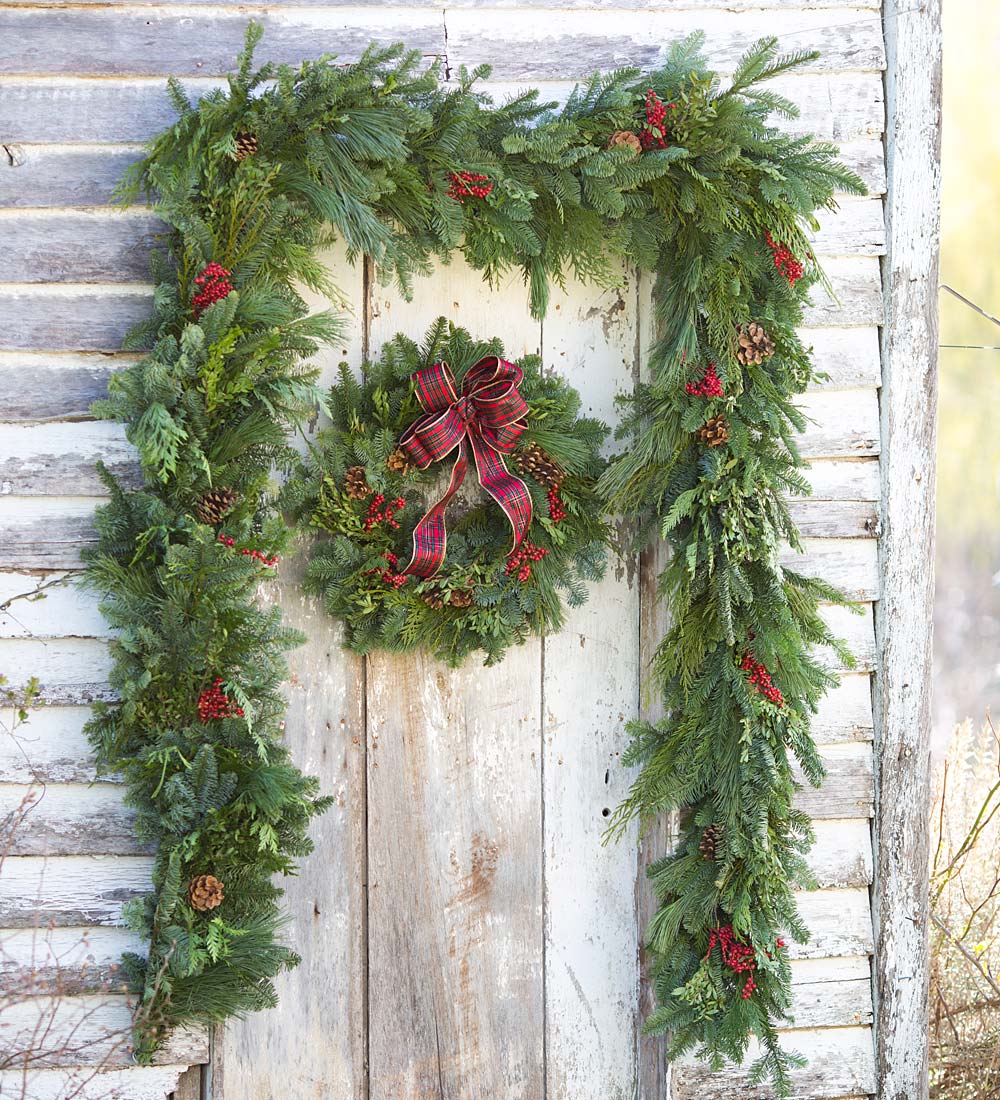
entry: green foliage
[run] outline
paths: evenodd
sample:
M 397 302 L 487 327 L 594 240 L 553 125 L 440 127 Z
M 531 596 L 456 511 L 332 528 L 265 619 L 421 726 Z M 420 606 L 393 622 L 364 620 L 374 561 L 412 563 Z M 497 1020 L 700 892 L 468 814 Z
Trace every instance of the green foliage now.
M 478 489 L 472 461 L 460 498 L 449 508 L 447 551 L 443 567 L 431 581 L 412 577 L 396 588 L 381 577 L 389 568 L 387 553 L 403 567 L 411 554 L 413 527 L 447 485 L 441 468 L 452 468 L 454 455 L 422 471 L 397 472 L 385 464 L 403 431 L 421 414 L 409 376 L 435 363 L 448 362 L 459 386 L 466 371 L 486 355 L 504 355 L 500 340 L 477 341 L 442 318 L 432 326 L 421 348 L 401 334 L 387 344 L 378 362 L 366 364 L 361 384 L 344 367 L 326 402 L 333 424 L 320 433 L 316 446 L 286 487 L 285 502 L 304 529 L 322 532 L 307 572 L 307 587 L 322 595 L 330 614 L 346 621 L 348 647 L 365 654 L 375 647 L 397 652 L 427 647 L 441 660 L 457 667 L 471 652 L 482 651 L 487 665 L 500 661 L 510 645 L 522 642 L 530 634 L 559 629 L 564 619 L 563 600 L 575 607 L 584 597 L 586 583 L 602 577 L 610 532 L 595 485 L 605 466 L 599 450 L 609 430 L 594 419 L 580 417 L 580 395 L 558 378 L 541 374 L 541 360 L 531 355 L 518 362 L 525 374 L 518 390 L 529 406 L 528 426 L 508 467 L 517 472 L 517 456 L 534 443 L 544 447 L 565 474 L 559 492 L 566 519 L 552 522 L 545 487 L 528 475 L 524 479 L 533 497 L 533 519 L 526 538 L 548 555 L 532 565 L 530 578 L 522 583 L 504 567 L 511 543 L 511 526 L 499 506 Z M 346 470 L 364 466 L 368 485 L 389 500 L 404 499 L 407 505 L 394 516 L 399 528 L 384 523 L 365 530 L 369 499 L 352 499 L 342 488 Z M 454 606 L 450 599 L 455 592 L 474 597 L 471 606 Z M 436 596 L 444 602 L 437 609 L 426 602 Z
M 804 422 L 793 401 L 814 376 L 796 330 L 807 288 L 821 278 L 805 236 L 837 193 L 864 191 L 828 145 L 782 134 L 768 119 L 796 108 L 761 83 L 813 56 L 780 54 L 773 38 L 752 46 L 725 88 L 701 57 L 699 35 L 673 46 L 659 70 L 598 74 L 558 109 L 529 91 L 496 106 L 474 89 L 486 67 L 443 86 L 415 51 L 373 45 L 355 64 L 252 65 L 260 28 L 251 25 L 237 73 L 194 105 L 170 82 L 178 121 L 155 139 L 122 186 L 123 203 L 147 197 L 170 228 L 154 267 L 154 314 L 128 340 L 145 358 L 117 376 L 99 412 L 123 422 L 143 461 L 147 487 L 128 494 L 112 483 L 87 577 L 119 633 L 114 645 L 120 706 L 99 708 L 89 729 L 103 765 L 124 771 L 143 833 L 159 845 L 154 896 L 132 910 L 134 925 L 151 938 L 150 958 L 127 961 L 143 992 L 139 1049 L 147 1055 L 168 1026 L 187 1019 L 219 1019 L 271 1003 L 271 976 L 294 959 L 276 940 L 280 917 L 269 875 L 292 870 L 310 816 L 325 805 L 280 748 L 282 652 L 295 641 L 253 597 L 268 568 L 240 549 L 273 555 L 286 535 L 267 484 L 271 469 L 295 465 L 284 434 L 322 404 L 304 360 L 340 330 L 336 316 L 310 317 L 297 286 L 340 300 L 315 253 L 337 237 L 403 288 L 457 250 L 490 281 L 520 271 L 536 315 L 544 314 L 550 287 L 572 277 L 611 284 L 625 263 L 653 273 L 656 338 L 643 387 L 626 407 L 627 450 L 602 474 L 599 490 L 611 507 L 674 549 L 659 583 L 673 622 L 652 666 L 650 689 L 665 706 L 662 722 L 635 725 L 631 760 L 643 768 L 612 826 L 688 806 L 680 845 L 651 871 L 662 904 L 647 933 L 660 1004 L 648 1026 L 671 1033 L 674 1052 L 696 1049 L 713 1063 L 741 1057 L 755 1034 L 764 1048 L 756 1072 L 786 1094 L 792 1057 L 779 1049 L 774 1026 L 789 1013 L 789 975 L 778 935 L 805 936 L 790 888 L 807 880 L 808 821 L 793 809 L 793 759 L 814 784 L 823 776 L 807 722 L 829 680 L 809 651 L 830 640 L 816 607 L 836 594 L 776 563 L 780 542 L 799 543 L 783 497 L 806 491 L 794 438 Z M 467 366 L 477 354 L 469 335 L 436 327 L 424 349 L 397 337 L 360 383 L 345 373 L 329 395 L 333 422 L 285 498 L 294 514 L 323 533 L 309 575 L 360 650 L 426 645 L 452 663 L 476 648 L 495 661 L 511 641 L 560 622 L 560 582 L 573 603 L 600 568 L 606 532 L 594 496 L 601 428 L 578 418 L 572 392 L 525 361 L 534 438 L 566 467 L 568 520 L 538 532 L 554 552 L 521 590 L 496 572 L 499 515 L 474 506 L 454 524 L 443 586 L 473 581 L 475 606 L 431 613 L 415 587 L 387 592 L 379 577 L 388 550 L 405 555 L 404 531 L 372 534 L 341 482 L 349 465 L 364 465 L 375 487 L 407 496 L 410 522 L 424 479 L 397 477 L 385 461 L 417 409 L 404 377 L 447 345 L 452 365 Z M 756 987 L 749 997 L 709 948 L 713 929 L 729 925 L 754 954 Z M 615 131 L 642 132 L 649 90 L 667 105 L 662 148 L 608 147 Z M 188 877 L 210 871 L 226 881 L 226 902 L 212 915 L 193 912 L 185 897 Z M 759 321 L 775 341 L 775 355 L 754 366 L 737 361 L 737 327 Z M 240 496 L 219 533 L 193 518 L 205 490 L 225 486 Z M 233 291 L 198 314 L 191 302 L 209 261 L 228 269 Z M 198 696 L 218 678 L 245 715 L 197 721 Z M 774 266 L 768 234 L 806 264 L 805 278 L 793 285 Z M 714 362 L 725 392 L 716 398 L 686 393 Z M 715 449 L 698 442 L 698 428 L 721 415 L 729 438 Z M 482 195 L 455 196 L 458 173 L 486 177 Z M 707 825 L 722 830 L 713 860 L 698 850 Z M 258 153 L 237 158 L 238 133 L 255 135 Z

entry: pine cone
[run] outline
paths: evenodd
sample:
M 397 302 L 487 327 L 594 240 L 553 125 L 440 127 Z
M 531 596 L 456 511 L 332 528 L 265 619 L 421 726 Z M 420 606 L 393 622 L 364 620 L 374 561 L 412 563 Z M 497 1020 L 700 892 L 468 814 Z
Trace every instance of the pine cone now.
M 468 589 L 455 589 L 450 596 L 450 602 L 453 607 L 460 608 L 466 608 L 472 605 L 474 601 L 474 597 L 472 591 Z
M 609 139 L 606 148 L 610 150 L 615 148 L 626 147 L 632 148 L 637 154 L 642 152 L 642 146 L 640 138 L 635 133 L 628 131 L 616 131 Z
M 523 451 L 518 454 L 516 459 L 518 468 L 522 474 L 529 475 L 548 489 L 559 489 L 563 479 L 564 473 L 552 456 L 536 443 L 533 442 Z
M 195 507 L 195 515 L 201 523 L 215 526 L 219 524 L 238 502 L 238 494 L 233 490 L 227 487 L 218 487 L 207 491 L 201 498 Z
M 723 834 L 721 828 L 715 825 L 710 825 L 704 831 L 699 846 L 699 850 L 703 858 L 710 861 L 715 861 L 717 853 L 717 847 L 721 841 Z
M 204 912 L 215 908 L 224 900 L 223 883 L 211 874 L 195 876 L 189 883 L 188 894 L 190 905 L 199 912 Z
M 423 601 L 430 607 L 435 610 L 441 610 L 444 605 L 444 597 L 440 591 L 436 589 L 432 589 L 422 594 Z
M 774 343 L 762 325 L 757 322 L 752 322 L 746 326 L 740 326 L 738 332 L 738 340 L 737 359 L 743 365 L 760 363 L 774 355 L 775 347 Z
M 397 447 L 389 456 L 386 463 L 388 468 L 404 477 L 410 474 L 414 468 L 414 465 L 405 451 L 401 448 Z
M 241 162 L 259 151 L 259 142 L 257 137 L 253 133 L 242 131 L 236 133 L 235 138 L 236 148 L 234 158 L 237 162 Z
M 349 498 L 355 500 L 365 500 L 373 491 L 366 481 L 366 472 L 364 466 L 353 466 L 346 471 L 344 482 L 344 489 Z
M 720 415 L 711 418 L 698 429 L 698 438 L 700 442 L 710 447 L 717 447 L 727 442 L 729 438 L 729 431 L 724 417 Z

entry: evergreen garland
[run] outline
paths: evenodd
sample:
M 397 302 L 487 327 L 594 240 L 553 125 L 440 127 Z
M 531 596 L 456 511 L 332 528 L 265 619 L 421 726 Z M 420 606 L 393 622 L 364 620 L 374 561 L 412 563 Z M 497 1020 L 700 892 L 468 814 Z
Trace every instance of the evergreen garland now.
M 536 355 L 519 361 L 524 374 L 518 390 L 529 406 L 528 426 L 508 467 L 522 476 L 532 495 L 533 517 L 520 553 L 511 556 L 511 527 L 498 505 L 484 496 L 470 468 L 464 497 L 449 509 L 447 551 L 442 568 L 427 581 L 401 572 L 411 552 L 411 528 L 441 493 L 442 466 L 451 467 L 453 456 L 420 472 L 397 447 L 400 436 L 420 414 L 410 375 L 441 361 L 449 364 L 459 385 L 465 372 L 486 355 L 504 356 L 501 341 L 478 342 L 442 318 L 432 326 L 422 347 L 402 335 L 387 343 L 378 362 L 366 365 L 362 384 L 344 366 L 326 401 L 333 425 L 320 432 L 316 446 L 285 488 L 285 504 L 303 526 L 323 536 L 314 543 L 306 578 L 307 589 L 322 595 L 329 613 L 345 621 L 347 646 L 360 654 L 379 648 L 396 652 L 425 647 L 454 667 L 477 649 L 491 665 L 530 634 L 559 629 L 564 621 L 563 600 L 576 607 L 586 600 L 586 583 L 602 577 L 610 532 L 595 485 L 605 465 L 599 450 L 609 430 L 597 420 L 579 417 L 580 395 L 558 378 L 542 375 Z M 524 456 L 538 455 L 545 468 L 532 477 Z
M 457 250 L 489 280 L 520 270 L 537 317 L 545 312 L 549 287 L 571 277 L 612 284 L 623 260 L 655 275 L 656 341 L 644 385 L 627 409 L 628 450 L 605 472 L 599 485 L 610 507 L 636 520 L 641 536 L 661 535 L 675 551 L 659 582 L 673 621 L 654 661 L 650 686 L 667 711 L 661 723 L 635 723 L 631 761 L 643 767 L 612 827 L 687 806 L 680 844 L 652 870 L 661 906 L 647 934 L 660 1004 L 648 1027 L 672 1035 L 672 1053 L 695 1049 L 715 1065 L 744 1056 L 754 1035 L 764 1048 L 754 1072 L 787 1094 L 793 1057 L 780 1050 L 774 1026 L 789 1014 L 789 971 L 781 933 L 805 939 L 791 887 L 808 884 L 809 822 L 793 808 L 792 758 L 814 784 L 823 776 L 807 722 L 830 678 L 809 655 L 812 645 L 831 641 L 816 608 L 837 593 L 777 564 L 778 545 L 799 541 L 781 497 L 807 491 L 794 438 L 803 422 L 792 401 L 814 377 L 796 330 L 808 287 L 821 278 L 804 234 L 837 191 L 864 193 L 831 146 L 778 132 L 767 120 L 797 109 L 761 83 L 816 56 L 780 54 L 772 38 L 751 47 L 726 88 L 704 64 L 700 35 L 672 47 L 662 67 L 644 76 L 632 68 L 594 77 L 558 109 L 529 91 L 497 107 L 474 90 L 486 67 L 444 85 L 403 47 L 371 47 L 357 63 L 252 68 L 260 29 L 252 25 L 237 73 L 195 105 L 170 81 L 178 122 L 154 140 L 121 189 L 124 203 L 148 196 L 170 228 L 155 266 L 154 315 L 129 340 L 147 356 L 115 378 L 99 413 L 122 421 L 143 462 L 147 485 L 133 494 L 112 483 L 87 576 L 113 626 L 117 707 L 99 707 L 89 729 L 103 767 L 123 770 L 142 834 L 158 843 L 154 896 L 131 910 L 131 921 L 151 942 L 149 957 L 129 963 L 143 995 L 138 1021 L 140 1055 L 148 1056 L 169 1025 L 239 1014 L 273 1002 L 272 975 L 295 959 L 278 941 L 279 909 L 269 879 L 307 849 L 307 821 L 326 804 L 288 760 L 280 740 L 282 652 L 297 640 L 254 597 L 286 537 L 267 476 L 293 464 L 284 437 L 319 401 L 303 361 L 339 331 L 337 317 L 309 317 L 296 285 L 338 297 L 315 252 L 337 237 L 403 287 Z M 389 357 L 415 354 L 398 342 Z

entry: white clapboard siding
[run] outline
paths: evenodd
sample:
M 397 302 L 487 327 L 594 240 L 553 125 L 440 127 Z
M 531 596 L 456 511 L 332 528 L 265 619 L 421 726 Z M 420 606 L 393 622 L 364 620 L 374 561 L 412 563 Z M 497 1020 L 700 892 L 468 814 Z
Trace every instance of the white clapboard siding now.
M 47 1069 L 32 1070 L 26 1081 L 22 1070 L 0 1070 L 0 1095 L 9 1095 L 20 1100 L 65 1100 L 68 1096 L 76 1100 L 162 1100 L 171 1093 L 187 1066 L 185 1062 L 181 1065 L 104 1070 L 88 1067 L 69 1069 Z
M 30 1053 L 33 1066 L 99 1066 L 103 1068 L 133 1064 L 131 1041 L 132 1004 L 130 998 L 121 994 L 103 993 L 64 997 L 45 995 L 17 998 L 5 1006 L 2 1014 L 5 1060 L 9 1051 Z M 207 1032 L 203 1029 L 176 1029 L 154 1056 L 154 1063 L 164 1065 L 189 1064 L 207 1060 Z
M 866 180 L 871 198 L 841 197 L 838 212 L 823 212 L 812 241 L 835 291 L 814 290 L 802 335 L 825 379 L 798 400 L 809 423 L 800 443 L 813 496 L 788 502 L 806 554 L 784 553 L 786 565 L 826 578 L 863 605 L 860 616 L 830 605 L 822 614 L 856 659 L 853 672 L 829 649 L 817 655 L 840 678 L 811 721 L 829 777 L 821 793 L 804 784 L 797 802 L 815 818 L 816 843 L 808 858 L 819 889 L 796 895 L 812 940 L 792 947 L 795 1024 L 786 1041 L 811 1059 L 796 1081 L 797 1100 L 861 1097 L 873 1089 L 869 816 L 873 799 L 871 671 L 877 663 L 870 602 L 878 598 L 881 257 L 885 251 L 884 60 L 880 0 L 526 0 L 404 1 L 393 7 L 328 0 L 222 7 L 203 0 L 87 0 L 46 5 L 0 0 L 0 227 L 6 255 L 0 278 L 0 339 L 0 670 L 15 683 L 37 674 L 48 706 L 0 744 L 0 808 L 27 809 L 32 828 L 15 834 L 0 876 L 0 984 L 40 998 L 18 1009 L 22 1030 L 53 1006 L 51 993 L 78 994 L 57 1007 L 60 1030 L 94 1037 L 74 1067 L 34 1069 L 26 1095 L 34 1100 L 160 1100 L 176 1087 L 184 1064 L 205 1059 L 204 1035 L 168 1048 L 163 1066 L 96 1065 L 111 1033 L 128 1027 L 117 958 L 142 946 L 121 924 L 121 905 L 148 890 L 152 860 L 136 841 L 117 775 L 97 776 L 83 729 L 91 700 L 110 697 L 108 632 L 91 595 L 65 583 L 94 539 L 93 509 L 105 492 L 93 468 L 98 457 L 130 485 L 139 469 L 121 428 L 89 417 L 113 370 L 135 359 L 119 351 L 126 330 L 149 313 L 148 256 L 160 227 L 148 209 L 114 210 L 112 188 L 151 134 L 173 121 L 162 77 L 176 72 L 195 98 L 220 85 L 252 15 L 268 28 L 260 58 L 294 61 L 332 51 L 349 61 L 371 40 L 404 40 L 447 73 L 486 61 L 495 68 L 484 88 L 499 99 L 531 83 L 557 103 L 595 68 L 656 65 L 669 41 L 704 28 L 708 58 L 726 74 L 754 38 L 779 31 L 787 48 L 820 48 L 821 59 L 773 84 L 802 107 L 781 129 L 841 143 L 843 160 Z M 349 657 L 321 606 L 300 594 L 301 557 L 287 559 L 266 594 L 310 640 L 292 656 L 286 732 L 294 757 L 336 801 L 311 830 L 318 848 L 287 887 L 292 936 L 304 965 L 279 979 L 280 1007 L 223 1032 L 213 1087 L 232 1100 L 288 1095 L 387 1100 L 503 1095 L 511 1100 L 711 1100 L 756 1094 L 737 1070 L 715 1075 L 698 1066 L 663 1067 L 662 1042 L 637 1034 L 652 999 L 635 966 L 652 900 L 640 873 L 668 842 L 664 822 L 635 849 L 633 837 L 602 848 L 604 825 L 632 777 L 620 765 L 627 721 L 641 712 L 640 671 L 664 625 L 652 595 L 657 553 L 617 563 L 561 633 L 519 648 L 499 669 L 447 671 L 424 657 Z M 410 304 L 335 253 L 329 260 L 355 318 L 348 341 L 317 359 L 327 379 L 341 359 L 356 367 L 399 329 L 415 337 L 440 313 L 482 335 L 502 335 L 512 356 L 537 351 L 581 390 L 587 410 L 613 422 L 616 398 L 638 379 L 651 336 L 648 288 L 623 271 L 620 289 L 568 287 L 542 324 L 530 319 L 518 280 L 492 293 L 459 262 L 418 283 Z M 0 1095 L 22 1096 L 21 1079 L 0 1071 Z
M 0 985 L 7 994 L 22 996 L 32 993 L 49 994 L 127 992 L 127 984 L 120 964 L 123 951 L 141 952 L 144 946 L 141 938 L 125 929 L 99 926 L 80 927 L 46 926 L 11 929 L 0 932 Z
M 11 283 L 120 283 L 148 281 L 150 266 L 150 255 L 165 227 L 155 216 L 139 207 L 123 213 L 113 209 L 66 212 L 62 211 L 7 211 L 0 219 L 0 231 L 11 256 L 5 266 L 4 280 Z M 881 201 L 877 198 L 845 199 L 837 213 L 823 212 L 818 232 L 811 234 L 816 251 L 823 256 L 878 256 L 884 252 L 884 226 Z
M 875 1090 L 875 1071 L 870 1029 L 865 1027 L 794 1031 L 783 1036 L 787 1045 L 807 1057 L 808 1063 L 804 1068 L 791 1071 L 793 1083 L 790 1100 L 823 1100 L 866 1096 Z M 737 1073 L 722 1075 L 711 1074 L 702 1063 L 685 1063 L 674 1068 L 672 1100 L 730 1100 L 735 1094 L 746 1100 L 766 1100 L 774 1094 L 767 1086 L 752 1087 L 747 1076 Z M 753 1047 L 751 1057 L 760 1052 Z
M 58 926 L 117 925 L 121 920 L 122 904 L 151 890 L 152 857 L 124 857 L 89 855 L 58 857 L 10 857 L 5 860 L 0 881 L 0 928 L 39 928 L 51 923 Z

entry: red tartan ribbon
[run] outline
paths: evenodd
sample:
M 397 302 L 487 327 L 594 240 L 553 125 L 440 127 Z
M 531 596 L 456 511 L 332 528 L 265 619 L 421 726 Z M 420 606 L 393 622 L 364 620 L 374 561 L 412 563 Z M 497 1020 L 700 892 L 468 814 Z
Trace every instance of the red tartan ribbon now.
M 527 405 L 517 389 L 523 374 L 518 366 L 491 355 L 479 361 L 465 374 L 459 395 L 449 365 L 441 362 L 412 375 L 418 400 L 425 411 L 401 436 L 399 445 L 420 470 L 458 450 L 448 491 L 429 509 L 414 529 L 412 559 L 403 572 L 423 578 L 434 577 L 444 562 L 447 538 L 444 512 L 463 481 L 468 468 L 468 451 L 471 447 L 480 484 L 501 507 L 514 529 L 513 552 L 525 537 L 532 519 L 532 500 L 526 484 L 507 470 L 503 456 L 512 453 L 526 426 Z

